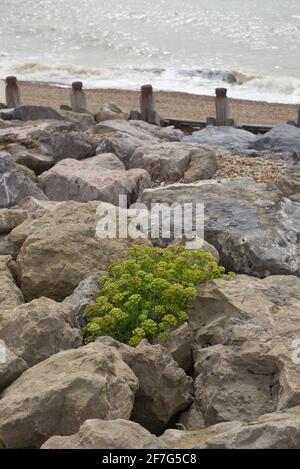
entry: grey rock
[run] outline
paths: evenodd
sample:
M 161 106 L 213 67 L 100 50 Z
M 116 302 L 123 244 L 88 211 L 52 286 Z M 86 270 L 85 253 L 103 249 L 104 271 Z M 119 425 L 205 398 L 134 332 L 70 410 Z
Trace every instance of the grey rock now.
M 0 392 L 1 392 L 21 375 L 28 367 L 25 361 L 21 358 L 17 356 L 6 346 L 5 349 L 5 361 L 0 359 Z M 0 346 L 1 348 L 1 343 Z
M 142 194 L 139 201 L 145 203 L 149 209 L 152 203 L 194 203 L 193 210 L 197 203 L 204 203 L 205 211 L 205 235 L 206 241 L 213 245 L 218 251 L 220 255 L 220 263 L 229 270 L 259 276 L 266 276 L 272 274 L 300 274 L 298 233 L 300 228 L 300 205 L 283 197 L 279 191 L 272 190 L 264 184 L 259 184 L 248 178 L 239 178 L 220 182 L 212 181 L 186 185 L 179 184 L 162 188 L 146 189 Z
M 223 147 L 231 149 L 245 149 L 249 148 L 250 144 L 256 140 L 256 136 L 250 132 L 232 127 L 228 126 L 224 127 L 215 127 L 211 126 L 199 131 L 194 132 L 191 136 L 186 136 L 182 141 L 189 143 L 197 143 L 203 145 L 207 145 L 211 147 Z
M 15 121 L 8 123 L 5 128 L 0 129 L 0 145 L 4 146 L 12 144 L 17 144 L 25 146 L 28 150 L 36 150 L 39 148 L 38 141 L 41 136 L 50 135 L 54 132 L 64 133 L 66 132 L 78 130 L 78 125 L 64 120 L 56 121 L 58 120 L 46 120 L 44 121 L 24 122 Z
M 80 348 L 59 353 L 47 359 L 26 371 L 12 384 L 4 390 L 0 400 L 0 439 L 7 448 L 38 448 L 48 439 L 52 436 L 59 435 L 63 436 L 76 433 L 84 422 L 89 419 L 113 420 L 118 419 L 129 419 L 132 409 L 135 392 L 138 386 L 137 378 L 127 365 L 121 359 L 119 353 L 111 348 L 98 343 L 94 343 Z
M 97 146 L 97 142 L 84 132 L 80 131 L 75 131 L 65 132 L 48 130 L 48 131 L 40 134 L 37 139 L 39 145 L 42 152 L 53 157 L 54 161 L 57 162 L 67 158 L 72 158 L 78 160 L 91 157 L 95 155 Z
M 274 127 L 274 128 L 265 134 L 256 138 L 251 144 L 251 148 L 259 151 L 266 150 L 276 152 L 285 152 L 296 153 L 300 158 L 300 128 L 287 124 L 283 124 Z
M 129 162 L 129 168 L 143 168 L 149 173 L 153 182 L 162 182 L 171 183 L 180 180 L 183 176 L 189 165 L 191 159 L 191 155 L 193 150 L 192 146 L 174 142 L 166 142 L 147 146 L 143 146 L 137 149 L 132 156 Z
M 94 134 L 98 142 L 97 153 L 105 153 L 109 152 L 113 153 L 128 167 L 129 161 L 136 149 L 142 146 L 156 144 L 162 142 L 172 142 L 180 141 L 181 137 L 180 131 L 168 128 L 162 128 L 140 121 L 135 121 L 114 120 L 110 121 L 106 121 L 97 125 L 94 129 Z
M 17 144 L 13 144 L 6 147 L 6 151 L 9 152 L 15 162 L 28 168 L 32 170 L 37 174 L 41 174 L 42 172 L 46 171 L 51 168 L 54 164 L 54 160 L 52 156 L 43 154 L 30 150 L 25 147 Z
M 108 276 L 108 272 L 99 272 L 98 274 L 92 275 L 82 280 L 72 294 L 66 298 L 65 297 L 64 303 L 69 304 L 73 307 L 75 311 L 76 317 L 81 328 L 85 326 L 87 322 L 87 319 L 85 315 L 85 310 L 88 305 L 95 303 L 97 295 L 99 294 L 100 288 L 99 280 L 104 276 Z
M 111 421 L 99 420 L 87 420 L 80 428 L 79 432 L 71 436 L 62 437 L 58 436 L 52 437 L 43 445 L 41 449 L 106 449 L 112 450 L 131 449 L 161 449 L 166 448 L 165 444 L 137 423 L 119 419 Z
M 32 179 L 21 170 L 16 165 L 9 154 L 5 152 L 0 152 L 0 208 L 9 208 L 15 206 L 25 197 L 31 195 L 39 199 L 46 199 L 45 195 L 32 180 Z
M 6 146 L 10 144 L 16 144 L 24 146 L 31 152 L 52 157 L 55 162 L 59 161 L 65 158 L 81 159 L 90 157 L 95 155 L 97 143 L 91 136 L 80 130 L 80 125 L 64 120 L 60 121 L 54 120 L 29 122 L 22 125 L 0 130 L 0 144 Z
M 140 120 L 134 120 L 130 122 L 131 126 L 141 129 L 145 130 L 153 136 L 158 138 L 162 141 L 176 142 L 180 142 L 183 138 L 185 134 L 181 130 L 173 128 L 172 126 L 164 127 L 160 127 L 156 125 L 152 125 L 144 121 Z
M 5 112 L 0 113 L 2 120 L 17 120 L 26 121 L 43 120 L 50 119 L 59 120 L 63 118 L 58 112 L 51 108 L 46 106 L 21 106 L 10 112 Z
M 117 205 L 119 204 L 119 195 L 127 195 L 129 203 L 135 202 L 141 190 L 150 186 L 151 182 L 150 177 L 146 171 L 139 169 L 132 170 L 126 172 L 123 164 L 114 154 L 102 154 L 79 162 L 73 159 L 66 159 L 57 164 L 50 170 L 42 174 L 39 178 L 39 186 L 44 192 L 50 200 L 62 201 L 67 200 L 74 200 L 80 202 L 87 202 L 91 200 L 100 200 Z

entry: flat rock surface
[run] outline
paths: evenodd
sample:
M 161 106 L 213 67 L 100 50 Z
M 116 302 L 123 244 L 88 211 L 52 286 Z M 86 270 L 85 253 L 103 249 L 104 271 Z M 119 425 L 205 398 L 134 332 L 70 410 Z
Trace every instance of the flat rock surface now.
M 300 206 L 285 198 L 279 191 L 271 189 L 264 184 L 258 184 L 249 178 L 238 178 L 221 182 L 211 181 L 205 181 L 201 183 L 185 185 L 181 184 L 172 185 L 161 188 L 145 190 L 139 200 L 149 207 L 151 203 L 193 203 L 194 210 L 197 203 L 204 203 L 205 213 L 205 220 L 204 224 L 206 241 L 216 247 L 220 254 L 220 263 L 231 271 L 258 276 L 265 276 L 271 274 L 300 274 L 298 234 L 300 227 Z

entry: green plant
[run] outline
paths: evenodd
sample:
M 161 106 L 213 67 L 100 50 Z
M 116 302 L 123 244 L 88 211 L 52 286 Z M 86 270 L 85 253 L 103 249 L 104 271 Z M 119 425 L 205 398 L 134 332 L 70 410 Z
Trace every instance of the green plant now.
M 129 259 L 118 262 L 109 269 L 110 276 L 102 279 L 103 287 L 95 303 L 87 307 L 86 312 L 88 323 L 84 331 L 84 337 L 86 342 L 94 341 L 98 336 L 108 335 L 119 341 L 136 347 L 145 338 L 151 341 L 156 338 L 163 340 L 167 338 L 169 331 L 185 322 L 188 318 L 188 306 L 196 297 L 196 285 L 211 279 L 224 277 L 224 268 L 217 265 L 212 256 L 203 250 L 190 251 L 180 246 L 174 246 L 163 249 L 146 246 L 133 246 L 129 251 Z

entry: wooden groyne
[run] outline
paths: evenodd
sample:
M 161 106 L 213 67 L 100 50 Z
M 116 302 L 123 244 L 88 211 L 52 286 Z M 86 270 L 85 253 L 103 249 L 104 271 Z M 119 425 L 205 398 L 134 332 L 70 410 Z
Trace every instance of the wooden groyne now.
M 205 128 L 209 125 L 212 125 L 210 120 L 204 121 L 191 120 L 175 118 L 163 118 L 161 122 L 161 126 L 173 126 L 178 129 L 183 130 L 190 133 L 191 132 Z M 255 134 L 263 134 L 267 132 L 274 127 L 270 125 L 258 124 L 241 124 L 234 124 L 236 128 L 242 129 L 251 132 Z
M 226 88 L 217 88 L 215 91 L 215 116 L 207 116 L 206 120 L 176 118 L 171 116 L 162 116 L 157 112 L 155 100 L 155 94 L 151 84 L 141 86 L 138 104 L 138 110 L 131 111 L 129 119 L 134 120 L 142 120 L 151 124 L 162 126 L 173 126 L 188 133 L 210 126 L 231 126 L 251 132 L 255 134 L 264 134 L 273 128 L 273 125 L 261 123 L 257 124 L 234 122 L 230 114 L 230 104 L 228 96 L 228 92 Z M 16 108 L 22 105 L 22 100 L 20 87 L 16 76 L 10 76 L 5 79 L 1 94 L 1 100 L 5 100 L 8 109 Z M 82 113 L 89 112 L 85 93 L 82 81 L 74 81 L 70 91 L 70 106 L 63 105 L 62 108 Z M 300 127 L 300 106 L 299 104 L 297 118 L 293 121 L 288 121 L 289 124 Z
M 146 85 L 141 87 L 140 105 L 141 109 L 140 112 L 133 112 L 129 115 L 131 119 L 140 119 L 153 124 L 157 124 L 159 120 L 161 126 L 173 126 L 178 129 L 191 133 L 191 132 L 205 128 L 208 126 L 231 126 L 251 132 L 255 134 L 264 134 L 271 130 L 274 126 L 265 124 L 257 124 L 235 123 L 233 119 L 230 118 L 230 112 L 229 101 L 226 88 L 217 88 L 215 91 L 215 101 L 216 117 L 207 117 L 206 121 L 182 119 L 169 117 L 160 117 L 156 111 L 154 105 L 155 102 L 153 90 L 151 85 Z M 289 121 L 290 124 L 300 127 L 300 106 L 299 104 L 298 113 L 298 117 L 297 121 Z M 147 103 L 146 107 L 147 111 L 145 113 L 145 102 Z M 149 99 L 149 95 L 151 95 L 151 99 Z

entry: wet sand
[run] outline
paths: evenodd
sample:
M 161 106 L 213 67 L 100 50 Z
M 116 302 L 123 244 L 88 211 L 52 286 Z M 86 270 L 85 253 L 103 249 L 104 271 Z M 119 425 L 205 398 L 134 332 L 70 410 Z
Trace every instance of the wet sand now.
M 206 120 L 207 117 L 215 115 L 214 102 L 214 98 L 209 96 L 202 96 L 184 93 L 174 92 L 155 92 L 156 102 L 158 112 L 164 117 L 173 117 L 185 119 Z M 230 99 L 230 109 L 231 117 L 238 123 L 242 123 L 265 124 L 272 125 L 284 122 L 288 120 L 296 120 L 297 116 L 297 105 L 275 104 L 270 104 L 264 102 Z M 42 105 L 47 105 L 58 109 L 61 104 L 69 104 L 69 89 L 55 86 L 47 83 L 35 82 L 19 82 L 21 90 L 23 104 Z M 137 110 L 139 106 L 139 91 L 130 91 L 107 89 L 109 90 L 98 90 L 86 90 L 88 109 L 92 112 L 97 112 L 102 104 L 106 102 L 116 104 L 128 111 L 133 110 Z

